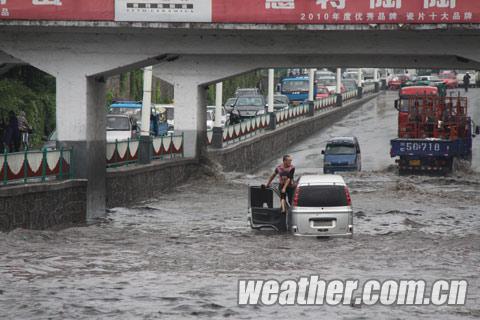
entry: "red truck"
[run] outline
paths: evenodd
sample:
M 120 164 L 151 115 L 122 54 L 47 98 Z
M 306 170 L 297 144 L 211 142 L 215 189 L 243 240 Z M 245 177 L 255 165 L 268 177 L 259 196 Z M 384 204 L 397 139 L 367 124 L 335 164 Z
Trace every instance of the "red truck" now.
M 440 96 L 438 88 L 431 86 L 413 86 L 400 89 L 400 98 L 395 103 L 395 108 L 399 111 L 398 120 L 398 138 L 391 140 L 391 157 L 398 157 L 397 161 L 400 173 L 413 172 L 435 172 L 445 174 L 451 172 L 458 159 L 471 160 L 472 152 L 472 132 L 474 125 L 471 119 L 467 114 L 467 98 L 458 96 L 452 97 Z M 478 134 L 480 130 L 477 126 L 474 133 Z

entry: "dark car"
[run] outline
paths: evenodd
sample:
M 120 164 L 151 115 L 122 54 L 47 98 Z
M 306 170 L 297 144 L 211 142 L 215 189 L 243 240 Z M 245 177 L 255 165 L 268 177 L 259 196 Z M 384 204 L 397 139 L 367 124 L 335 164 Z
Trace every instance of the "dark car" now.
M 238 113 L 241 118 L 247 118 L 265 114 L 266 112 L 266 102 L 264 97 L 260 95 L 253 95 L 249 96 L 242 96 L 237 98 L 234 108 Z
M 276 111 L 288 109 L 290 103 L 288 97 L 285 95 L 274 95 L 274 110 Z
M 235 93 L 235 97 L 248 96 L 256 95 L 260 95 L 260 92 L 258 88 L 238 88 Z
M 357 90 L 358 87 L 357 84 L 356 80 L 352 79 L 343 79 L 342 82 L 344 86 L 346 91 L 352 91 Z
M 324 172 L 325 174 L 343 171 L 361 171 L 361 155 L 359 143 L 356 137 L 336 137 L 327 141 L 326 149 L 321 151 L 324 156 Z

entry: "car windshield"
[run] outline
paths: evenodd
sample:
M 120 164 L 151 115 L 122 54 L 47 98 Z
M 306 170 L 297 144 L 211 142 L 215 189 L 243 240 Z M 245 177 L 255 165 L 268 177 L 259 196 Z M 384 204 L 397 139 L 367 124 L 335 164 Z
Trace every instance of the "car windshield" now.
M 263 106 L 263 99 L 260 97 L 241 97 L 237 99 L 236 106 Z
M 332 155 L 351 154 L 355 154 L 355 149 L 354 145 L 350 144 L 328 144 L 326 148 L 326 154 Z
M 288 104 L 288 98 L 284 96 L 276 96 L 274 99 L 274 103 L 281 104 Z
M 323 79 L 319 79 L 317 82 L 318 84 L 326 86 L 335 86 L 336 84 L 336 79 L 334 78 L 325 78 Z
M 107 131 L 130 131 L 130 122 L 128 117 L 120 117 L 111 116 L 107 117 L 107 123 L 106 128 L 107 126 Z
M 323 86 L 317 86 L 317 93 L 322 94 L 328 94 L 329 92 L 327 88 Z
M 282 86 L 282 91 L 286 92 L 301 91 L 309 91 L 309 81 L 307 80 L 292 80 L 290 81 L 285 81 Z
M 236 95 L 239 96 L 254 95 L 258 94 L 258 90 L 256 89 L 240 89 L 236 91 Z
M 298 207 L 332 207 L 347 206 L 348 202 L 344 186 L 338 186 L 328 185 L 326 186 L 300 186 L 298 202 Z
M 230 98 L 225 102 L 225 106 L 233 106 L 235 103 L 237 99 L 235 98 Z

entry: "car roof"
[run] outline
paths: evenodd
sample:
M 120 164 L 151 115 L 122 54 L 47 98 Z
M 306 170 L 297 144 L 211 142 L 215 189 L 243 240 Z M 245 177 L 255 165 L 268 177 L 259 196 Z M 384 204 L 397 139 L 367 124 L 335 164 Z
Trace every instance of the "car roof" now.
M 354 143 L 357 140 L 356 137 L 350 136 L 345 136 L 341 137 L 335 137 L 328 140 L 327 143 L 342 142 L 350 142 Z
M 303 175 L 300 177 L 299 184 L 302 185 L 306 185 L 311 184 L 309 185 L 331 184 L 346 185 L 346 184 L 342 176 L 338 175 L 329 174 L 326 174 L 322 175 Z

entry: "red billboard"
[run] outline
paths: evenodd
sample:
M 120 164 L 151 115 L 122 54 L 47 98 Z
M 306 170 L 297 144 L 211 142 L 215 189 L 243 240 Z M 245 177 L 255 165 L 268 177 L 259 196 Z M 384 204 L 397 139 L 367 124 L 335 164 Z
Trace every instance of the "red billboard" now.
M 261 23 L 284 24 L 432 24 L 455 23 L 480 23 L 480 1 L 474 0 L 240 0 L 212 0 L 212 21 L 218 23 Z
M 114 0 L 0 0 L 0 20 L 8 19 L 13 20 L 107 20 L 114 21 Z

